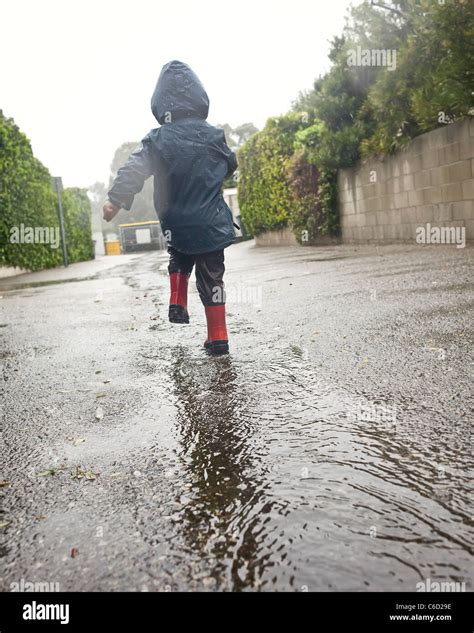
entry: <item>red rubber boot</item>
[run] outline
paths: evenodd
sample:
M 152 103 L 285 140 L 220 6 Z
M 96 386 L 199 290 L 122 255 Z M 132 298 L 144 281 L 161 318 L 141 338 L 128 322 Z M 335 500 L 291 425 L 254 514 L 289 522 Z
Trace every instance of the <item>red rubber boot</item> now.
M 228 339 L 225 316 L 225 305 L 218 305 L 216 306 L 205 306 L 205 310 L 207 322 L 208 334 L 207 339 L 204 344 L 204 346 L 208 353 L 214 355 L 220 355 L 229 353 Z
M 170 273 L 170 290 L 171 288 L 169 311 L 169 321 L 173 323 L 182 324 L 189 324 L 189 317 L 187 309 L 187 296 L 189 275 L 182 273 Z

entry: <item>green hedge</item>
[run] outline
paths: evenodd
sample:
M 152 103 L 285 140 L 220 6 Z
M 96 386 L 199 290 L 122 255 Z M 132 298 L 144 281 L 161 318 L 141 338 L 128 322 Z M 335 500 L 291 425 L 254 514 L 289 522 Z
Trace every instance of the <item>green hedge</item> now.
M 21 132 L 12 119 L 5 117 L 0 109 L 0 266 L 11 266 L 34 270 L 59 266 L 62 262 L 62 248 L 51 248 L 49 243 L 12 243 L 11 239 L 13 227 L 45 227 L 58 228 L 57 198 L 52 186 L 50 173 L 33 155 L 30 143 L 25 135 Z M 80 261 L 93 258 L 93 248 L 90 225 L 90 204 L 85 190 L 71 189 L 63 193 L 66 233 L 70 262 Z
M 75 188 L 69 188 L 64 191 L 62 199 L 65 219 L 65 230 L 69 262 L 76 262 L 89 260 L 94 258 L 94 250 L 91 232 L 91 204 L 85 189 Z
M 239 152 L 240 177 L 238 187 L 240 209 L 245 226 L 252 235 L 291 226 L 299 242 L 314 241 L 319 235 L 338 234 L 338 214 L 331 211 L 335 207 L 337 171 L 334 167 L 319 168 L 314 152 L 320 145 L 325 129 L 321 123 L 312 123 L 305 113 L 293 112 L 280 117 L 269 119 L 264 129 L 252 136 Z
M 292 210 L 293 198 L 288 179 L 290 163 L 294 150 L 294 141 L 296 132 L 304 127 L 301 115 L 296 113 L 290 113 L 284 116 L 269 119 L 264 129 L 252 136 L 238 153 L 240 176 L 238 185 L 239 205 L 243 221 L 247 230 L 254 235 L 267 231 L 280 229 L 287 226 Z

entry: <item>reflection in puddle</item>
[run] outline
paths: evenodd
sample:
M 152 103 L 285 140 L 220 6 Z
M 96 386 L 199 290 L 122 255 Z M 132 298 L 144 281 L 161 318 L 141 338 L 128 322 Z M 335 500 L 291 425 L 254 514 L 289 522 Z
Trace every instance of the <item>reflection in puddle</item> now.
M 229 357 L 211 360 L 207 367 L 195 367 L 185 351 L 181 349 L 177 352 L 172 371 L 177 399 L 177 420 L 179 425 L 182 448 L 180 459 L 186 479 L 192 484 L 192 495 L 183 515 L 182 529 L 188 547 L 204 557 L 211 557 L 215 560 L 212 575 L 217 581 L 228 574 L 233 590 L 255 584 L 254 566 L 258 555 L 258 545 L 251 527 L 244 524 L 250 509 L 257 507 L 263 495 L 262 478 L 259 474 L 259 456 L 254 450 L 255 424 L 240 414 L 249 404 L 237 380 L 237 374 Z

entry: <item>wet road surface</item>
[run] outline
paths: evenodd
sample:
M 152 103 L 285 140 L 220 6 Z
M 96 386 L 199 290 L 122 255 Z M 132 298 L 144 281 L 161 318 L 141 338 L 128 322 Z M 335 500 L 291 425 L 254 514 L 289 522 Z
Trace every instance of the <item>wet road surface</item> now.
M 84 279 L 51 284 L 43 274 L 0 281 L 3 376 L 2 490 L 2 591 L 19 581 L 59 583 L 60 590 L 187 591 L 235 591 L 414 590 L 425 580 L 463 582 L 472 591 L 472 331 L 472 249 L 425 247 L 257 249 L 247 242 L 227 250 L 227 285 L 231 356 L 209 359 L 201 349 L 205 334 L 203 310 L 192 287 L 189 327 L 168 324 L 166 258 L 161 252 L 119 259 L 113 268 L 89 264 L 80 269 Z

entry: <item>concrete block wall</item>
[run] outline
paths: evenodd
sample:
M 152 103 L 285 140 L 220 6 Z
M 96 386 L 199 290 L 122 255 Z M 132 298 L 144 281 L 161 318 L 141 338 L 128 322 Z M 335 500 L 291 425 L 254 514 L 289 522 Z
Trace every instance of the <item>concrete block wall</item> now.
M 286 228 L 279 230 L 266 232 L 254 237 L 257 246 L 269 247 L 270 246 L 294 246 L 298 245 L 296 238 L 290 228 Z
M 379 243 L 396 242 L 415 242 L 416 228 L 428 224 L 441 227 L 465 227 L 467 241 L 474 241 L 474 118 L 445 126 L 420 136 L 413 140 L 407 148 L 381 161 L 371 161 L 340 172 L 338 177 L 339 205 L 343 241 L 348 243 L 369 242 Z

